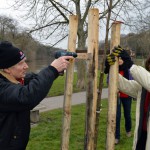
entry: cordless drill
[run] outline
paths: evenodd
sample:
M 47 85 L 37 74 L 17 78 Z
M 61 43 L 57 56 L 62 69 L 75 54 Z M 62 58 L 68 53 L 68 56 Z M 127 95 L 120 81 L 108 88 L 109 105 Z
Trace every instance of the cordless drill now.
M 63 56 L 73 56 L 75 59 L 77 57 L 77 53 L 73 52 L 71 52 L 63 50 L 58 50 L 60 51 L 56 51 L 54 55 L 54 56 L 56 59 Z M 64 71 L 63 71 L 58 74 L 63 75 L 64 75 Z M 69 61 L 69 60 L 68 59 L 68 61 Z
M 55 57 L 56 59 L 62 56 L 73 56 L 75 59 L 77 57 L 77 53 L 73 52 L 65 51 L 66 50 L 62 50 L 55 52 Z

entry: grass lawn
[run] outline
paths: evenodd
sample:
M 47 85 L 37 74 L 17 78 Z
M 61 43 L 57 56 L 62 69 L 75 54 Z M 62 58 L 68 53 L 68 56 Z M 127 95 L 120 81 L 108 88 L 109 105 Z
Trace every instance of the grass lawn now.
M 62 109 L 58 109 L 50 111 L 41 113 L 40 116 L 40 121 L 38 125 L 34 126 L 31 130 L 30 139 L 26 150 L 59 150 L 61 146 L 61 138 L 63 111 Z M 69 150 L 82 150 L 84 149 L 84 145 L 85 115 L 85 104 L 80 105 L 72 106 L 71 120 L 70 139 L 69 146 Z M 124 120 L 123 113 L 122 111 L 121 130 L 121 139 L 119 144 L 115 146 L 115 150 L 130 150 L 132 149 L 133 137 L 133 133 L 135 125 L 135 107 L 136 103 L 137 102 L 133 101 L 132 106 L 132 137 L 128 138 L 127 138 L 125 133 Z M 97 150 L 105 150 L 106 137 L 107 117 L 107 100 L 105 99 L 106 100 L 102 100 L 102 110 L 100 116 L 99 133 L 98 137 Z M 65 75 L 57 78 L 54 83 L 49 93 L 48 92 L 48 97 L 51 96 L 56 96 L 64 94 L 65 80 L 66 76 Z M 73 89 L 73 93 L 78 92 L 80 92 L 80 89 L 76 88 L 77 75 L 75 71 L 74 76 Z M 104 80 L 103 87 L 107 87 L 106 80 L 106 75 L 104 75 Z
M 62 121 L 63 116 L 62 113 L 62 109 L 58 109 L 50 111 L 41 113 L 40 116 L 40 121 L 38 125 L 34 126 L 31 130 L 30 139 L 26 150 L 59 150 L 61 146 L 61 141 Z M 69 148 L 71 150 L 83 150 L 84 148 L 84 139 L 85 119 L 85 104 L 79 104 L 81 105 L 72 106 L 71 121 L 70 137 Z M 121 129 L 121 139 L 119 145 L 115 145 L 115 150 L 130 150 L 132 149 L 133 137 L 133 132 L 135 124 L 135 107 L 136 103 L 137 102 L 133 101 L 132 106 L 132 137 L 128 138 L 127 138 L 125 134 L 123 113 L 122 112 Z M 100 115 L 99 134 L 98 142 L 97 146 L 97 150 L 105 150 L 106 133 L 107 121 L 107 100 L 105 99 L 106 100 L 102 100 L 102 110 Z
M 62 95 L 64 94 L 65 82 L 66 76 L 64 73 L 64 76 L 59 76 L 54 82 L 51 89 L 50 90 L 50 91 L 47 96 L 49 97 Z M 77 79 L 77 74 L 78 73 L 74 72 L 74 76 L 73 87 L 73 93 L 80 92 L 82 91 L 76 87 Z M 106 79 L 107 75 L 105 73 L 104 75 L 103 86 L 104 88 L 107 87 Z M 98 82 L 99 80 L 100 72 L 98 72 Z M 99 83 L 98 84 L 99 86 Z

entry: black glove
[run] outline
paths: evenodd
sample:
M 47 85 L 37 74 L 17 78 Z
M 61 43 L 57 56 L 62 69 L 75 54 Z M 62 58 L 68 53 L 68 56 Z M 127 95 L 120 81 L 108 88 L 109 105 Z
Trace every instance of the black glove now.
M 110 66 L 114 64 L 116 60 L 115 61 L 115 56 L 112 52 L 110 55 L 109 53 L 106 57 L 106 63 Z
M 125 50 L 119 45 L 117 47 L 115 46 L 113 50 L 112 51 L 112 52 L 115 56 L 120 57 L 120 54 L 123 53 L 121 52 Z
M 125 49 L 123 49 L 119 44 L 116 48 L 115 46 L 113 50 L 112 51 L 114 52 L 112 52 L 115 56 L 120 57 L 121 57 L 121 58 L 124 62 L 124 66 L 126 66 L 129 70 L 130 68 L 133 64 L 133 61 L 132 61 L 130 56 Z
M 115 61 L 115 56 L 112 52 L 111 54 L 109 54 L 106 56 L 105 65 L 104 73 L 106 74 L 109 73 L 110 66 L 114 64 L 116 60 Z
M 120 55 L 121 58 L 124 62 L 124 64 L 129 70 L 133 64 L 133 60 L 132 62 L 130 55 L 125 51 L 127 50 L 122 51 L 122 53 Z

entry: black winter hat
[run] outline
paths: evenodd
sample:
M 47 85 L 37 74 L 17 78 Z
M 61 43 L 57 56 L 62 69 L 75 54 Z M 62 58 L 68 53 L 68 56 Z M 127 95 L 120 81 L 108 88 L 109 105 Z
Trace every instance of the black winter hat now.
M 1 42 L 0 43 L 0 69 L 3 69 L 8 68 L 16 64 L 22 60 L 25 56 L 23 52 L 16 47 L 12 45 L 13 44 L 7 41 L 3 41 Z

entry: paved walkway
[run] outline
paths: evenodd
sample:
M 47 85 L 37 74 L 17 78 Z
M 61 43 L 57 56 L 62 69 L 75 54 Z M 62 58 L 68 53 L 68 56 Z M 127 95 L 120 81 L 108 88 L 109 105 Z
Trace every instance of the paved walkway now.
M 41 108 L 40 112 L 51 110 L 58 108 L 63 108 L 64 94 L 63 96 L 59 96 L 55 97 L 46 98 L 39 104 L 46 107 L 42 109 Z M 78 93 L 74 93 L 72 96 L 72 105 L 81 104 L 86 102 L 86 92 L 80 92 Z M 108 89 L 106 88 L 105 87 L 102 91 L 102 99 L 107 98 L 108 96 Z

